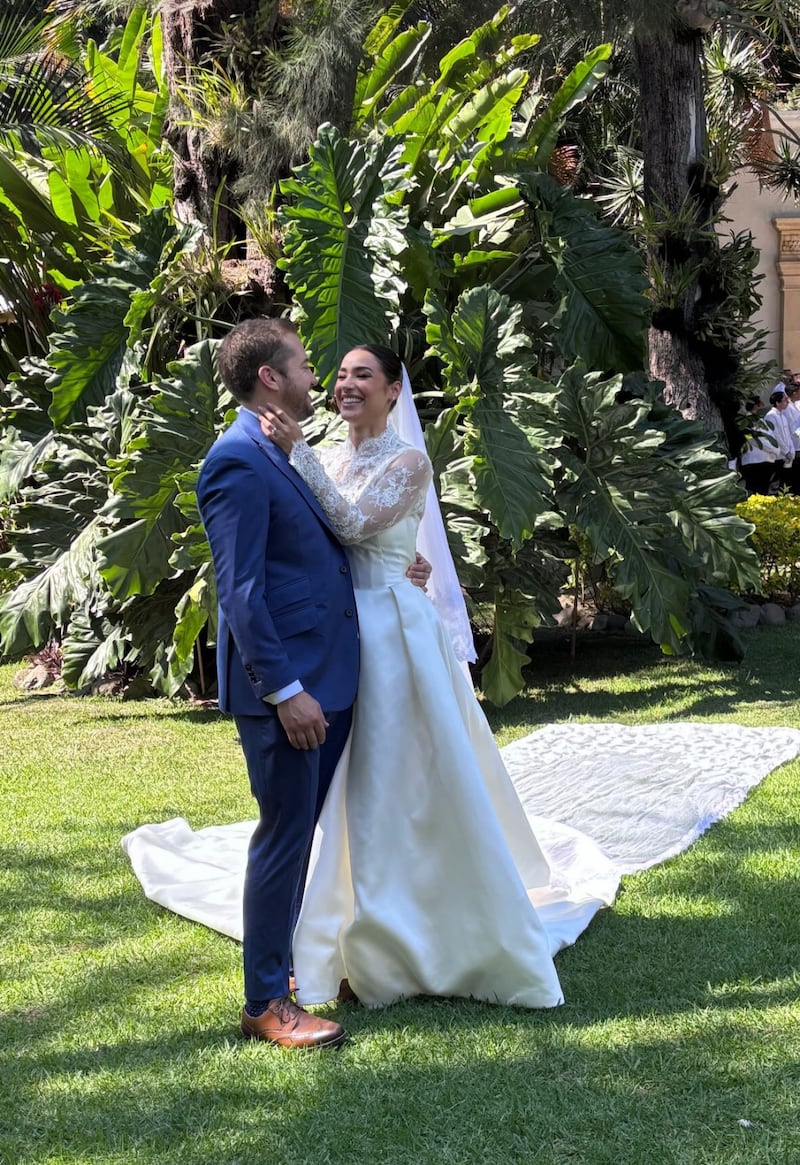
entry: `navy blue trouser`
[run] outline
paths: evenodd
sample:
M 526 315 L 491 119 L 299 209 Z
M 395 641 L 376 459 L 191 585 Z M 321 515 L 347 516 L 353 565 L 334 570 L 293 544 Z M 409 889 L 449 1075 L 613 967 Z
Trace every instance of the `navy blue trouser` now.
M 314 829 L 350 728 L 353 709 L 324 714 L 330 725 L 323 746 L 307 751 L 292 748 L 276 713 L 269 706 L 264 716 L 235 716 L 235 720 L 246 761 L 251 789 L 259 807 L 260 818 L 249 847 L 243 902 L 243 956 L 246 1000 L 253 1002 L 281 997 L 287 993 L 292 936 L 302 900 Z

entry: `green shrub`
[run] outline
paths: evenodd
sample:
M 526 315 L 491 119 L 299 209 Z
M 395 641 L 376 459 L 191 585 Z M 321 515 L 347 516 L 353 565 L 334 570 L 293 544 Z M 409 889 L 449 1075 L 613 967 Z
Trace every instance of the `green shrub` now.
M 752 495 L 745 501 L 738 504 L 736 508 L 738 515 L 753 523 L 755 529 L 750 536 L 760 560 L 762 590 L 767 596 L 785 592 L 795 597 L 800 591 L 800 498 L 789 495 L 772 496 Z

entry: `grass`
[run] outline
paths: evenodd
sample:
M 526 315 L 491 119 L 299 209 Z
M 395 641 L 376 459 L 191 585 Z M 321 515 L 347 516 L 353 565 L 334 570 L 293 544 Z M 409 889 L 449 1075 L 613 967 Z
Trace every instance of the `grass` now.
M 228 940 L 144 901 L 119 845 L 119 836 L 140 823 L 183 814 L 196 827 L 253 815 L 233 726 L 219 715 L 161 701 L 130 703 L 16 692 L 9 667 L 0 669 L 0 783 L 4 828 L 0 877 L 3 936 L 0 975 L 0 1161 L 5 1165 L 129 1165 L 251 1165 L 530 1163 L 607 1164 L 795 1163 L 800 1157 L 800 1034 L 798 920 L 798 761 L 783 767 L 685 855 L 626 881 L 616 907 L 600 914 L 577 944 L 557 957 L 568 1004 L 553 1012 L 528 1012 L 461 1001 L 417 1001 L 373 1013 L 349 1005 L 325 1009 L 344 1021 L 353 1038 L 342 1052 L 303 1057 L 239 1041 L 236 1029 L 241 987 L 239 946 Z M 542 648 L 531 671 L 531 691 L 490 717 L 501 743 L 555 719 L 617 719 L 631 724 L 686 718 L 800 727 L 797 703 L 800 627 L 753 632 L 745 665 L 735 669 L 666 661 L 640 644 L 587 640 L 573 674 L 560 647 Z

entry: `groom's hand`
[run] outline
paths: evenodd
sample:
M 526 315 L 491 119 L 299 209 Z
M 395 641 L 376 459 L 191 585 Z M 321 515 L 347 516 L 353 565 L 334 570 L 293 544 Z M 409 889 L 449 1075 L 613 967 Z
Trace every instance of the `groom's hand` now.
M 415 561 L 407 568 L 406 575 L 413 584 L 425 590 L 432 571 L 431 565 L 422 555 L 417 552 L 415 556 Z
M 277 713 L 289 741 L 293 748 L 303 750 L 313 749 L 324 743 L 328 725 L 319 702 L 307 692 L 303 691 L 277 704 Z

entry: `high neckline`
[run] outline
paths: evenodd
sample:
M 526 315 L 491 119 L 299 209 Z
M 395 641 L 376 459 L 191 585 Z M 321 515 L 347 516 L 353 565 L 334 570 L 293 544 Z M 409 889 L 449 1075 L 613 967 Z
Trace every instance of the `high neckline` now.
M 380 435 L 372 437 L 366 437 L 356 446 L 348 435 L 346 444 L 352 452 L 354 457 L 362 457 L 380 452 L 383 448 L 388 447 L 396 443 L 398 439 L 396 432 L 388 425 Z

